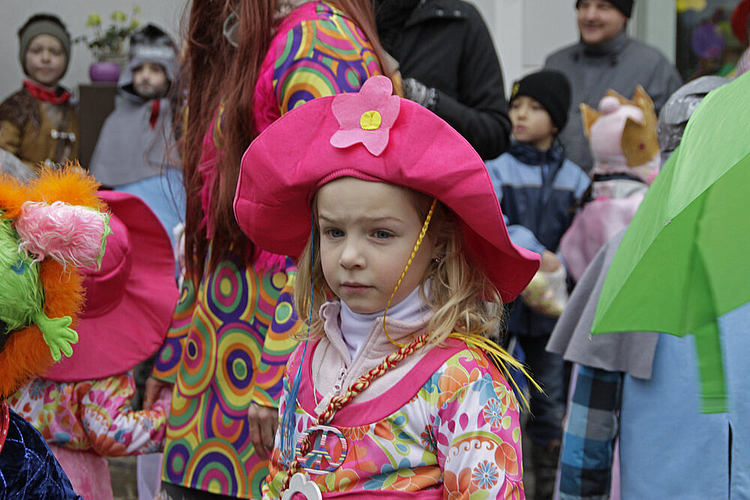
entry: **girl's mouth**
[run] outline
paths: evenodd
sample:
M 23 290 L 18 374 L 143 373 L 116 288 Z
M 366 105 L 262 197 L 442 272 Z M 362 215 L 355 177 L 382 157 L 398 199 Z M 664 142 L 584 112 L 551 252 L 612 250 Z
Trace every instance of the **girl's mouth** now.
M 341 284 L 342 288 L 346 289 L 348 291 L 360 291 L 365 290 L 371 288 L 371 286 L 355 282 L 345 282 Z

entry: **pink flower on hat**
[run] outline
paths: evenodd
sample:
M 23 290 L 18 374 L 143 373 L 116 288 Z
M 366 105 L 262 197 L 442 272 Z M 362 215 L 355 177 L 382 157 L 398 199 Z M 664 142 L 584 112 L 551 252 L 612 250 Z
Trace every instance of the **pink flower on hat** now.
M 377 75 L 366 80 L 358 93 L 340 94 L 333 99 L 331 106 L 333 113 L 340 125 L 340 129 L 333 134 L 330 140 L 331 145 L 337 148 L 345 148 L 357 143 L 361 142 L 372 155 L 379 156 L 385 149 L 389 140 L 389 131 L 398 116 L 400 108 L 400 100 L 398 96 L 392 95 L 393 88 L 391 80 L 385 76 Z

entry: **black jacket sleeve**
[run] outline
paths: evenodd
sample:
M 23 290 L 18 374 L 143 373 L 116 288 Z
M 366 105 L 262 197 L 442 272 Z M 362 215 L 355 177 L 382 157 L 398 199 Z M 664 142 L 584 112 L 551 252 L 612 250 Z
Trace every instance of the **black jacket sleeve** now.
M 478 11 L 468 3 L 465 10 L 467 18 L 466 28 L 461 45 L 462 55 L 457 77 L 458 99 L 454 98 L 438 89 L 435 113 L 448 122 L 471 143 L 484 160 L 495 158 L 508 149 L 511 126 L 507 112 L 502 69 L 487 27 Z M 444 43 L 460 43 L 456 40 Z

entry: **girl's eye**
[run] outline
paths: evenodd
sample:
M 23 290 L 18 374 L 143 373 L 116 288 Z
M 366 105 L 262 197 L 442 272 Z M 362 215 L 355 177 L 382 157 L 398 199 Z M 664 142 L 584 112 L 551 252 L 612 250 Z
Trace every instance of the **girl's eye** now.
M 330 228 L 325 230 L 325 234 L 331 237 L 335 238 L 339 238 L 344 236 L 344 232 L 342 230 L 335 228 Z
M 391 237 L 392 235 L 393 234 L 388 231 L 384 230 L 377 230 L 379 231 L 375 231 L 374 235 L 376 239 L 386 239 Z

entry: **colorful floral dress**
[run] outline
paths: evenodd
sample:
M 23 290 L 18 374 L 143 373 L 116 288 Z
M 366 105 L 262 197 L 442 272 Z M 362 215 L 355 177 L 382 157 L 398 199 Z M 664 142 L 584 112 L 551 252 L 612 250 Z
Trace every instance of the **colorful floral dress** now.
M 313 373 L 318 373 L 320 363 L 329 371 L 338 369 L 329 351 L 335 352 L 335 341 L 323 340 L 309 343 L 306 358 L 300 365 L 301 345 L 290 362 L 285 379 L 285 394 L 296 371 L 301 369 L 302 379 L 297 401 L 294 439 L 296 443 L 307 433 L 313 433 L 316 445 L 300 462 L 326 498 L 401 498 L 452 499 L 525 498 L 522 481 L 521 442 L 518 403 L 506 380 L 482 352 L 455 339 L 449 339 L 444 347 L 434 347 L 427 352 L 412 354 L 419 359 L 406 371 L 399 374 L 397 383 L 389 382 L 372 398 L 355 399 L 336 413 L 328 426 L 312 427 L 327 388 L 313 387 Z M 264 498 L 279 498 L 286 474 L 289 456 L 282 456 L 279 434 L 272 457 L 269 482 L 264 489 Z M 388 330 L 393 337 L 398 325 L 389 319 Z M 286 397 L 282 396 L 281 415 L 286 407 Z M 385 339 L 381 329 L 372 335 Z
M 238 259 L 228 257 L 212 272 L 206 271 L 195 291 L 191 280 L 186 279 L 168 338 L 157 359 L 154 376 L 175 383 L 164 454 L 163 482 L 240 498 L 259 498 L 261 485 L 268 472 L 267 461 L 258 458 L 249 437 L 247 410 L 251 402 L 277 407 L 286 362 L 297 343 L 290 338 L 299 326 L 292 305 L 291 289 L 296 271 L 291 261 L 282 262 L 277 271 L 262 270 Z M 257 130 L 261 131 L 290 109 L 316 97 L 356 91 L 369 76 L 381 73 L 372 47 L 357 26 L 339 10 L 324 2 L 308 2 L 293 10 L 280 24 L 261 68 L 255 90 L 253 114 Z M 210 170 L 221 152 L 220 115 L 204 141 L 200 171 L 206 181 L 216 174 Z
M 133 411 L 129 404 L 135 393 L 135 380 L 131 372 L 122 375 L 88 381 L 72 383 L 61 383 L 40 379 L 34 379 L 16 392 L 9 400 L 13 410 L 23 417 L 37 429 L 48 443 L 53 444 L 77 451 L 92 451 L 102 456 L 122 456 L 156 452 L 160 450 L 166 429 L 167 409 L 169 405 L 169 396 L 157 400 L 152 410 Z

